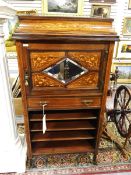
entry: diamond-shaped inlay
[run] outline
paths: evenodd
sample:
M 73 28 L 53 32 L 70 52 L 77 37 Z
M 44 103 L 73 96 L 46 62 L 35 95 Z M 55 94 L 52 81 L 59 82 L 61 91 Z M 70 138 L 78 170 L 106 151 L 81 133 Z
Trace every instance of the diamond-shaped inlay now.
M 70 58 L 66 58 L 57 63 L 55 65 L 44 70 L 42 71 L 47 74 L 64 83 L 67 83 L 77 78 L 88 71 L 88 70 L 83 67 L 79 65 L 75 62 L 69 59 Z

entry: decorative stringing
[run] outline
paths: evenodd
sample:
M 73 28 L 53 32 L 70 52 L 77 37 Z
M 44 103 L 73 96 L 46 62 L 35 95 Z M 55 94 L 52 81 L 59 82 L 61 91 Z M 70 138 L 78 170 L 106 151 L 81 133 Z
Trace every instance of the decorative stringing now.
M 63 86 L 65 85 L 60 82 L 51 77 L 49 77 L 49 76 L 42 73 L 34 73 L 33 72 L 32 77 L 33 86 L 40 87 L 65 87 Z
M 96 88 L 98 84 L 98 72 L 92 72 L 88 73 L 79 78 L 75 80 L 66 86 L 69 88 L 74 88 L 89 87 L 95 87 Z
M 52 65 L 54 65 L 59 61 L 65 56 L 65 53 L 63 52 L 33 52 L 30 54 L 31 60 L 31 66 L 33 71 L 39 71 L 44 69 Z
M 78 63 L 82 66 L 88 69 L 96 70 L 100 69 L 99 68 L 101 53 L 99 52 L 69 52 L 68 55 L 70 58 Z

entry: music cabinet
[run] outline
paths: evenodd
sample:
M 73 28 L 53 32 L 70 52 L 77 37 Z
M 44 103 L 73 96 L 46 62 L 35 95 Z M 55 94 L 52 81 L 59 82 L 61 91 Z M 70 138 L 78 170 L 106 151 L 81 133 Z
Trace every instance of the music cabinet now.
M 104 19 L 76 17 L 55 17 L 33 16 L 19 16 L 19 25 L 14 34 L 13 37 L 16 41 L 18 57 L 19 71 L 21 86 L 24 115 L 24 119 L 26 138 L 28 146 L 28 156 L 30 160 L 33 156 L 47 154 L 85 152 L 91 152 L 97 155 L 103 118 L 105 107 L 108 84 L 113 53 L 114 43 L 118 38 L 112 27 L 113 19 Z M 46 114 L 46 122 L 47 130 L 43 135 L 43 106 L 44 104 L 44 114 Z

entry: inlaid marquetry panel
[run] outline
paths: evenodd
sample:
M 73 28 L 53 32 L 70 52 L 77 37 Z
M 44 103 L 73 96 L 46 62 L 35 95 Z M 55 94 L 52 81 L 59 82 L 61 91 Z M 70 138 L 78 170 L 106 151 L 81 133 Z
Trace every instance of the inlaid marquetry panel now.
M 112 20 L 110 19 L 100 19 L 82 18 L 71 18 L 61 17 L 57 18 L 57 19 L 53 17 L 49 19 L 46 18 L 48 17 L 37 16 L 33 17 L 33 16 L 29 18 L 27 17 L 19 17 L 23 19 L 24 20 L 20 20 L 21 24 L 20 22 L 19 28 L 16 29 L 15 33 L 27 33 L 31 35 L 32 34 L 40 34 L 45 36 L 56 35 L 70 36 L 89 36 L 89 33 L 93 38 L 93 34 L 95 35 L 99 34 L 99 36 L 104 35 L 112 35 L 117 34 L 111 26 L 112 24 Z M 42 19 L 43 17 L 43 21 Z
M 72 59 L 72 60 L 76 62 L 82 66 L 88 69 L 97 70 L 99 69 L 100 60 L 101 54 L 101 52 L 69 52 L 68 55 L 68 57 Z
M 42 73 L 33 73 L 32 76 L 32 80 L 33 86 L 38 87 L 64 87 L 64 85 L 60 82 L 51 77 L 49 77 L 49 76 Z
M 85 87 L 83 88 L 87 87 L 85 88 L 91 88 L 89 87 L 93 88 L 97 87 L 98 83 L 98 72 L 92 72 L 88 73 L 75 80 L 66 86 L 69 88 L 74 88 Z
M 32 52 L 30 55 L 31 61 L 31 65 L 32 71 L 39 71 L 51 66 L 52 65 L 54 65 L 62 59 L 64 58 L 65 54 L 64 52 Z
M 59 33 L 57 32 L 63 33 L 61 32 L 66 32 L 63 34 L 66 34 L 68 30 L 68 32 L 75 32 L 77 31 L 82 32 L 84 31 L 85 33 L 85 31 L 93 33 L 95 31 L 91 30 L 93 29 L 88 26 L 90 25 L 88 25 L 84 22 L 79 21 L 79 23 L 75 21 L 73 21 L 73 22 L 68 20 L 68 22 L 63 23 L 63 20 L 62 22 L 58 22 L 56 19 L 56 21 L 48 22 L 44 21 L 46 22 L 39 24 L 41 23 L 35 23 L 34 27 L 33 25 L 34 29 L 34 32 L 39 31 L 51 31 L 51 32 L 53 31 Z M 94 27 L 94 30 L 98 32 L 104 31 L 106 33 L 107 32 L 109 31 L 105 31 L 105 29 L 103 30 L 102 26 L 101 28 L 96 27 L 96 24 L 90 21 L 91 26 L 93 23 Z M 28 28 L 26 28 L 24 27 L 25 32 L 26 30 L 27 29 L 28 31 Z

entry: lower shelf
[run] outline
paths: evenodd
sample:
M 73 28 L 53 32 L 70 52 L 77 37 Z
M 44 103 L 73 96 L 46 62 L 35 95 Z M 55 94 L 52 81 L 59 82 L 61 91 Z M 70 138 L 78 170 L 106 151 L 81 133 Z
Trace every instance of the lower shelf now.
M 48 141 L 56 141 L 71 140 L 84 140 L 95 139 L 96 135 L 96 130 L 83 130 L 77 131 L 78 130 L 74 131 L 46 131 L 44 135 L 42 132 L 32 132 L 31 135 L 31 141 L 33 142 Z
M 32 151 L 33 155 L 48 154 L 64 153 L 68 153 L 83 152 L 94 152 L 95 150 L 95 146 L 94 141 L 82 140 L 76 140 L 74 141 L 62 141 L 42 142 L 32 143 Z
M 69 153 L 90 152 L 95 152 L 96 150 L 97 134 L 97 130 L 98 126 L 97 126 L 99 118 L 99 109 L 92 109 L 94 110 L 89 109 L 83 110 L 75 110 L 45 111 L 46 115 L 46 123 L 47 129 L 44 135 L 42 132 L 42 116 L 42 111 L 29 111 L 29 123 L 30 133 L 31 149 L 32 155 L 50 154 L 65 153 Z

